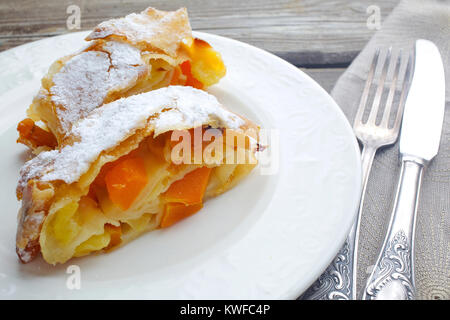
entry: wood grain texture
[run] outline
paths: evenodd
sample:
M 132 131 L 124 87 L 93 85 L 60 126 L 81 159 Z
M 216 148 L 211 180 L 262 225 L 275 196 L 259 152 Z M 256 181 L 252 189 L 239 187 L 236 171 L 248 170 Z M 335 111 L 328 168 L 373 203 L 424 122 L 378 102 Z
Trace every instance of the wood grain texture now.
M 338 79 L 343 74 L 346 69 L 344 68 L 301 68 L 301 70 L 311 77 L 314 80 L 323 88 L 329 93 L 330 93 Z
M 225 36 L 246 42 L 272 52 L 298 66 L 321 66 L 326 65 L 347 66 L 373 34 L 375 30 L 369 30 L 366 25 L 368 15 L 367 6 L 376 5 L 380 8 L 382 18 L 387 16 L 396 4 L 397 0 L 360 0 L 356 1 L 340 0 L 274 0 L 228 0 L 224 1 L 216 0 L 174 0 L 170 1 L 158 0 L 135 0 L 131 1 L 115 0 L 104 1 L 96 0 L 44 0 L 38 1 L 22 0 L 8 1 L 2 0 L 0 4 L 0 51 L 31 41 L 68 32 L 66 21 L 69 16 L 66 12 L 68 5 L 75 4 L 81 8 L 81 30 L 89 29 L 104 20 L 114 17 L 119 17 L 132 12 L 138 12 L 149 6 L 165 10 L 171 10 L 184 6 L 188 8 L 193 29 Z

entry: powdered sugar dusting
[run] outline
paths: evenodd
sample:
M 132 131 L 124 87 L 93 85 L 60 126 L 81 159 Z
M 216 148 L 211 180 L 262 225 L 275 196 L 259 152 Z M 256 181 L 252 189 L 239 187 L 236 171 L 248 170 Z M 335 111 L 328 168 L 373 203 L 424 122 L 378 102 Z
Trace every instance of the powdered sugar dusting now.
M 108 36 L 110 31 L 114 30 L 117 31 L 133 40 L 137 42 L 146 40 L 145 39 L 154 37 L 157 33 L 157 29 L 161 22 L 162 21 L 152 20 L 145 14 L 140 14 L 132 13 L 124 17 L 117 19 L 113 19 L 100 23 L 96 29 L 98 29 L 98 36 Z
M 154 9 L 155 8 L 148 8 L 139 14 L 133 13 L 121 18 L 108 20 L 99 24 L 87 38 L 89 40 L 103 38 L 113 35 L 126 37 L 129 42 L 133 44 L 142 43 L 147 43 L 165 52 L 170 55 L 174 56 L 182 40 L 188 37 L 192 37 L 192 33 L 188 18 L 186 9 L 182 8 L 176 11 L 167 12 Z
M 57 113 L 64 131 L 70 130 L 71 125 L 102 104 L 109 91 L 129 87 L 135 84 L 140 72 L 144 72 L 146 68 L 142 60 L 138 49 L 128 44 L 114 41 L 110 41 L 103 46 L 104 51 L 89 51 L 80 53 L 69 60 L 53 78 L 53 85 L 50 90 L 52 100 L 57 106 Z
M 31 261 L 33 257 L 32 257 L 31 253 L 22 248 L 17 247 L 17 251 L 20 258 L 24 263 L 30 262 Z
M 27 162 L 21 170 L 21 177 L 19 183 L 19 187 L 23 188 L 30 179 L 36 178 L 45 181 L 61 180 L 69 184 L 78 180 L 81 175 L 87 171 L 90 165 L 99 155 L 102 151 L 110 149 L 131 135 L 138 129 L 143 128 L 150 116 L 160 114 L 150 122 L 155 128 L 155 136 L 169 130 L 190 128 L 204 124 L 216 123 L 219 127 L 235 129 L 243 125 L 244 120 L 223 108 L 215 97 L 205 92 L 191 87 L 177 86 L 168 87 L 118 100 L 96 109 L 73 126 L 70 134 L 76 138 L 73 145 L 66 145 L 60 150 L 54 150 L 41 153 L 33 159 Z
M 102 48 L 110 53 L 111 62 L 113 66 L 130 65 L 137 65 L 142 63 L 141 58 L 140 51 L 136 48 L 126 43 L 119 42 L 115 41 L 107 41 Z

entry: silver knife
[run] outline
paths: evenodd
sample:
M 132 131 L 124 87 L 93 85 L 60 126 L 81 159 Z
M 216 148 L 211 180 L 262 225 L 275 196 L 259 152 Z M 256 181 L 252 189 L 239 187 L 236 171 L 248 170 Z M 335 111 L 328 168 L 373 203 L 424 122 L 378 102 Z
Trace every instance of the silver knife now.
M 414 243 L 415 223 L 420 186 L 424 168 L 438 153 L 445 108 L 445 80 L 443 63 L 438 49 L 432 42 L 425 40 L 417 40 L 415 47 L 415 69 L 408 96 L 406 100 L 400 139 L 401 171 L 396 196 L 387 234 L 377 261 L 364 289 L 363 299 L 367 300 L 390 299 L 410 300 L 415 298 L 414 269 Z

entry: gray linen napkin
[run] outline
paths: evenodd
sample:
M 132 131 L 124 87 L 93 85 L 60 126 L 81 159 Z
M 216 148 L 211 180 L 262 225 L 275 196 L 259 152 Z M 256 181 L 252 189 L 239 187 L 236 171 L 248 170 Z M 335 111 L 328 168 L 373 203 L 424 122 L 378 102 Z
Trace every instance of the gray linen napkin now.
M 402 0 L 383 23 L 381 30 L 377 32 L 358 56 L 340 78 L 332 91 L 332 95 L 351 123 L 353 122 L 372 56 L 376 48 L 387 48 L 391 45 L 394 50 L 401 48 L 405 51 L 411 50 L 416 39 L 421 38 L 433 41 L 438 47 L 442 56 L 446 74 L 446 109 L 439 153 L 433 160 L 424 174 L 419 202 L 415 243 L 416 247 L 415 256 L 417 299 L 450 299 L 450 1 L 440 0 Z M 358 293 L 360 293 L 370 273 L 370 266 L 374 264 L 386 233 L 400 171 L 398 144 L 378 151 L 375 158 L 371 174 L 369 178 L 363 213 L 360 239 L 358 276 L 359 280 Z M 312 292 L 307 292 L 304 298 Z

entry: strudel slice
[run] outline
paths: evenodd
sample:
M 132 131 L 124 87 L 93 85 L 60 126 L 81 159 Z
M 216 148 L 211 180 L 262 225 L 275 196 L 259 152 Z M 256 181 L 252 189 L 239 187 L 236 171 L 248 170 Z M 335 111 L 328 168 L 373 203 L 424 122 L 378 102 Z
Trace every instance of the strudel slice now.
M 36 154 L 44 150 L 53 149 L 59 145 L 70 130 L 73 124 L 89 114 L 95 108 L 121 98 L 171 85 L 186 85 L 201 89 L 217 83 L 225 74 L 226 70 L 220 55 L 205 41 L 193 38 L 186 8 L 171 12 L 160 11 L 150 7 L 139 14 L 131 14 L 122 18 L 109 20 L 98 25 L 86 39 L 88 43 L 85 48 L 76 53 L 59 59 L 51 65 L 48 72 L 41 81 L 41 88 L 27 111 L 28 118 L 18 124 L 19 137 L 18 141 L 30 147 Z
M 27 263 L 40 253 L 49 264 L 63 263 L 72 258 L 86 255 L 93 252 L 108 251 L 126 243 L 145 232 L 159 228 L 167 228 L 201 209 L 205 200 L 218 195 L 233 187 L 258 164 L 255 155 L 258 149 L 259 127 L 245 118 L 227 110 L 211 95 L 201 90 L 186 86 L 170 86 L 164 88 L 117 100 L 98 108 L 73 125 L 58 149 L 43 152 L 27 162 L 21 170 L 17 193 L 22 205 L 19 213 L 16 250 L 21 261 Z

